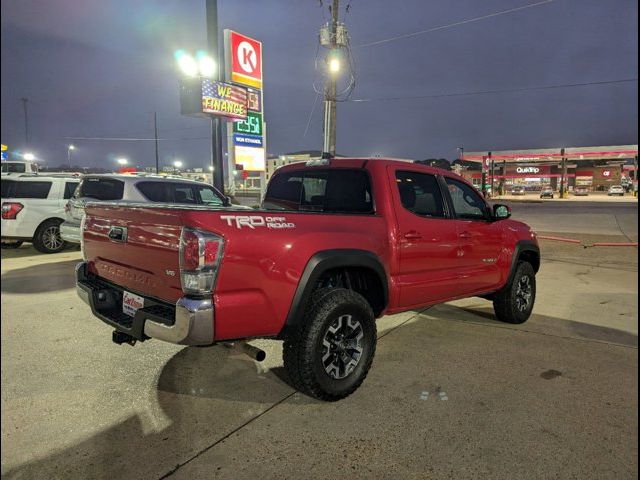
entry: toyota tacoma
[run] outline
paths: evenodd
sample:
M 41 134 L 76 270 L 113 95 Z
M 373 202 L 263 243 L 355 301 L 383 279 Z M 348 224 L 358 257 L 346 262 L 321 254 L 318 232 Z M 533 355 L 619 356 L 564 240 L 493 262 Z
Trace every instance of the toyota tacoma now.
M 466 297 L 478 296 L 491 300 L 498 320 L 517 324 L 528 320 L 534 304 L 540 256 L 536 235 L 526 224 L 510 219 L 510 209 L 504 205 L 489 205 L 472 185 L 453 173 L 407 161 L 378 159 L 330 159 L 280 167 L 270 181 L 260 209 L 250 211 L 221 206 L 105 202 L 86 205 L 81 238 L 84 261 L 76 267 L 78 295 L 89 305 L 94 315 L 113 328 L 113 341 L 132 344 L 152 338 L 178 344 L 204 346 L 263 337 L 284 340 L 284 365 L 295 388 L 315 398 L 331 401 L 343 398 L 359 388 L 372 364 L 376 346 L 376 318 Z

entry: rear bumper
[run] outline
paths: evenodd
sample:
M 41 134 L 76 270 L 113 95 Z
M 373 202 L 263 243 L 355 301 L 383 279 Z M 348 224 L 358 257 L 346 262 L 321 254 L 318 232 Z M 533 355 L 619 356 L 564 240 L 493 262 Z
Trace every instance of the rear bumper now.
M 145 306 L 137 311 L 133 318 L 121 312 L 123 289 L 87 273 L 86 263 L 82 262 L 76 266 L 76 287 L 78 296 L 89 305 L 94 315 L 117 330 L 141 341 L 151 338 L 182 345 L 210 345 L 214 343 L 214 315 L 212 299 L 194 299 L 187 297 L 182 297 L 173 305 L 145 296 Z
M 81 243 L 80 228 L 80 224 L 76 224 L 65 221 L 60 226 L 60 233 L 63 240 L 70 243 Z

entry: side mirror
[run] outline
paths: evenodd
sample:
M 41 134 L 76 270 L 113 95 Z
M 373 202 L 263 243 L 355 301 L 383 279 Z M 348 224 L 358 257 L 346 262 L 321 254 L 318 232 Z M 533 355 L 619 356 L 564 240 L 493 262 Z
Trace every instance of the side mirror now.
M 223 206 L 232 206 L 231 197 L 227 196 L 225 196 Z
M 509 218 L 511 215 L 511 210 L 509 206 L 502 204 L 494 204 L 493 207 L 493 214 L 494 220 L 503 220 Z

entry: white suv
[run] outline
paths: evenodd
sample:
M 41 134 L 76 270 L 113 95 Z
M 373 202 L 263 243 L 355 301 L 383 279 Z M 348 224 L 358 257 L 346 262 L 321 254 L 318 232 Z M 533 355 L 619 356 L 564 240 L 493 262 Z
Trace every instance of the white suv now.
M 69 201 L 66 208 L 66 220 L 61 226 L 62 239 L 67 242 L 80 243 L 81 234 L 80 226 L 84 211 L 85 204 L 104 201 L 147 202 L 179 204 L 196 204 L 214 206 L 229 206 L 229 200 L 217 190 L 207 183 L 187 179 L 182 177 L 138 174 L 99 174 L 84 176 L 80 185 L 74 195 Z
M 64 175 L 56 176 L 32 174 L 23 174 L 2 177 L 1 184 L 1 226 L 2 248 L 15 248 L 20 246 L 24 241 L 31 242 L 36 249 L 43 253 L 55 253 L 60 251 L 66 246 L 60 235 L 60 225 L 63 221 L 65 205 L 74 192 L 79 183 L 80 179 L 71 175 Z

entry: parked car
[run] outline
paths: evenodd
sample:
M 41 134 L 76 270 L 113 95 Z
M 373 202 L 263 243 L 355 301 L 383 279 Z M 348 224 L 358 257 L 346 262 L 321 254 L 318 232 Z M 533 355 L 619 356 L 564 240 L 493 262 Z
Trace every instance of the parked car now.
M 610 196 L 616 195 L 620 196 L 624 196 L 625 192 L 624 188 L 620 185 L 613 185 L 609 187 L 607 195 Z
M 579 186 L 574 188 L 573 193 L 574 196 L 588 196 L 589 194 L 589 190 L 587 187 L 583 187 Z
M 496 203 L 492 208 L 472 185 L 451 172 L 399 160 L 331 159 L 320 162 L 296 163 L 279 168 L 270 180 L 261 210 L 247 211 L 228 206 L 177 205 L 115 202 L 86 203 L 83 237 L 83 262 L 76 268 L 78 296 L 89 305 L 93 314 L 114 329 L 112 341 L 131 344 L 153 338 L 183 345 L 209 345 L 251 338 L 275 338 L 284 340 L 284 365 L 294 387 L 321 400 L 338 400 L 354 392 L 367 376 L 376 348 L 376 318 L 465 297 L 481 296 L 492 300 L 497 319 L 511 323 L 523 323 L 529 318 L 534 304 L 540 256 L 536 235 L 526 224 L 510 219 L 510 207 Z
M 549 198 L 553 199 L 554 197 L 554 190 L 551 188 L 543 188 L 541 191 L 540 196 L 541 200 L 543 198 Z
M 34 173 L 38 173 L 38 165 L 30 161 L 4 161 L 0 163 L 0 170 L 2 177 L 7 176 L 14 176 L 22 174 Z
M 60 175 L 56 176 L 50 175 L 24 174 L 2 177 L 1 181 L 2 229 L 2 248 L 18 248 L 24 241 L 32 242 L 34 247 L 42 253 L 53 253 L 61 251 L 66 245 L 60 234 L 60 225 L 63 221 L 65 204 L 72 195 L 79 183 L 79 178 L 71 176 Z
M 526 195 L 526 190 L 524 186 L 514 186 L 513 188 L 512 186 L 511 193 L 513 195 Z
M 97 175 L 88 175 L 84 177 L 74 196 L 70 199 L 65 209 L 66 219 L 61 226 L 62 237 L 65 241 L 73 243 L 80 243 L 80 227 L 85 205 L 88 201 L 95 202 L 108 201 L 155 202 L 161 203 L 221 206 L 228 203 L 228 199 L 209 184 L 184 178 L 172 176 L 119 174 L 101 174 Z

